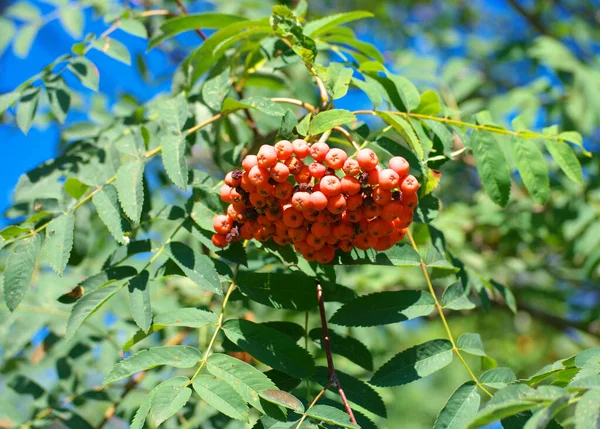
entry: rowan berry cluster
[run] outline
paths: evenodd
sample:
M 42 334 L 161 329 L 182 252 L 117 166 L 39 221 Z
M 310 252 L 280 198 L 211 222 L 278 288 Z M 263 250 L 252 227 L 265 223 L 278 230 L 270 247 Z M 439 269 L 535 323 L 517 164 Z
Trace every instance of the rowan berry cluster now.
M 215 246 L 223 248 L 231 242 L 243 239 L 254 239 L 263 242 L 273 239 L 278 245 L 291 245 L 308 260 L 326 264 L 334 258 L 336 248 L 348 253 L 355 247 L 364 250 L 371 248 L 380 251 L 387 250 L 404 237 L 406 229 L 412 222 L 419 184 L 416 178 L 409 174 L 410 165 L 403 157 L 392 157 L 387 168 L 379 167 L 377 154 L 368 148 L 357 152 L 355 160 L 339 148 L 330 148 L 326 143 L 318 142 L 309 146 L 306 141 L 298 139 L 292 142 L 283 139 L 274 145 L 263 145 L 257 155 L 247 155 L 242 162 L 243 170 L 235 170 L 228 173 L 220 190 L 220 198 L 229 205 L 225 214 L 215 216 L 213 224 L 215 233 L 211 239 Z

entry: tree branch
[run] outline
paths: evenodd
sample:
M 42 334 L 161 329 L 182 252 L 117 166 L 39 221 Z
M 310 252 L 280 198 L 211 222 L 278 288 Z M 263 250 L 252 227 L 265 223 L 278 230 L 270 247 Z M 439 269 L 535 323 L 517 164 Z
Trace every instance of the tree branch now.
M 183 4 L 181 0 L 176 0 L 176 2 L 178 5 L 183 15 L 188 15 L 188 11 L 184 4 Z M 206 34 L 200 29 L 195 29 L 196 33 L 201 37 L 204 42 L 207 38 Z
M 553 37 L 540 20 L 539 17 L 533 14 L 528 11 L 520 4 L 515 0 L 507 0 L 510 5 L 523 17 L 529 22 L 529 24 L 542 34 Z
M 323 348 L 326 354 L 329 373 L 329 378 L 328 383 L 330 383 L 337 388 L 338 392 L 352 423 L 357 424 L 357 422 L 335 371 L 331 349 L 328 329 L 324 305 L 322 285 L 317 282 L 317 296 L 319 308 L 322 329 L 323 343 Z M 325 388 L 326 391 L 327 386 Z

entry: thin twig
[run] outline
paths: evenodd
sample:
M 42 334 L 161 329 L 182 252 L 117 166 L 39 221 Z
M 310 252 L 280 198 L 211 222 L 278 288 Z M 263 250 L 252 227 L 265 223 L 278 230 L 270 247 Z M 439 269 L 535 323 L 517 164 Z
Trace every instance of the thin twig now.
M 360 147 L 347 130 L 340 126 L 337 126 L 332 129 L 339 132 L 340 132 L 353 147 L 357 152 L 360 150 Z
M 188 11 L 184 4 L 183 4 L 181 0 L 176 0 L 176 2 L 181 11 L 183 15 L 188 15 Z M 199 28 L 194 31 L 203 39 L 201 40 L 205 41 L 207 38 L 207 37 L 205 33 L 200 29 Z
M 412 247 L 419 255 L 421 267 L 430 293 L 433 297 L 435 306 L 437 309 L 445 330 L 448 338 L 452 346 L 452 349 L 462 363 L 473 380 L 479 388 L 489 396 L 493 396 L 481 383 L 462 355 L 457 345 L 446 318 L 443 312 L 443 309 L 438 299 L 429 275 L 427 271 L 427 267 L 420 254 L 411 232 L 407 228 L 406 233 Z
M 320 399 L 330 386 L 331 384 L 332 383 L 328 382 L 314 399 L 310 404 L 309 406 L 303 414 L 301 418 L 296 427 L 296 429 L 300 429 L 300 428 L 302 424 L 305 420 L 307 416 L 310 409 L 316 405 L 317 401 Z
M 333 384 L 337 389 L 343 404 L 344 405 L 352 423 L 357 424 L 357 422 L 352 411 L 340 382 L 337 376 L 334 365 L 330 342 L 323 297 L 323 290 L 321 284 L 317 282 L 317 297 L 322 329 L 323 342 L 322 346 L 325 352 L 327 360 L 329 375 L 329 382 Z

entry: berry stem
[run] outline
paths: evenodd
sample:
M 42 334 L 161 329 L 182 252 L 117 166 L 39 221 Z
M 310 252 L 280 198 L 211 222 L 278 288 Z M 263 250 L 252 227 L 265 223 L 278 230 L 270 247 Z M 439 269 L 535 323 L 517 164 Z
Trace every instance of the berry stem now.
M 188 11 L 184 4 L 183 4 L 181 0 L 176 0 L 176 2 L 183 15 L 188 15 Z M 199 28 L 194 31 L 202 38 L 204 42 L 207 38 L 206 34 Z
M 329 373 L 329 378 L 328 382 L 334 385 L 338 390 L 341 400 L 344 405 L 352 423 L 357 424 L 357 422 L 352 411 L 340 382 L 337 376 L 334 365 L 331 348 L 323 298 L 323 290 L 321 284 L 317 282 L 317 297 L 321 322 L 323 342 L 322 346 L 326 355 Z
M 434 300 L 434 302 L 439 314 L 448 338 L 453 347 L 452 349 L 462 363 L 473 380 L 479 388 L 489 396 L 493 396 L 481 383 L 462 355 L 457 345 L 446 318 L 443 312 L 443 309 L 437 297 L 430 277 L 428 273 L 426 264 L 420 255 L 418 248 L 415 242 L 411 231 L 407 229 L 406 234 L 412 247 L 419 255 L 421 267 L 430 293 Z
M 331 385 L 329 381 L 317 395 L 303 414 L 300 420 L 296 426 L 296 429 L 300 429 L 302 424 L 305 420 L 307 416 L 308 411 L 312 408 L 323 395 Z

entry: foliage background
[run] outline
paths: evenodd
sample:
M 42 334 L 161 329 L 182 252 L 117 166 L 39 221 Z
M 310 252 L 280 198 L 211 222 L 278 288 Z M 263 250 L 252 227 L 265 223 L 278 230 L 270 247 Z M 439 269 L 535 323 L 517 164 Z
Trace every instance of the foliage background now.
M 356 1 L 310 2 L 310 13 L 315 16 L 375 6 L 375 18 L 351 25 L 362 40 L 376 44 L 384 54 L 388 67 L 412 80 L 420 89 L 437 88 L 447 104 L 456 103 L 465 117 L 486 107 L 506 127 L 520 114 L 535 130 L 553 124 L 583 133 L 585 148 L 595 154 L 600 150 L 600 3 L 596 1 L 563 0 L 559 1 Z M 489 355 L 514 370 L 518 377 L 528 377 L 544 365 L 600 344 L 600 189 L 598 157 L 579 157 L 584 167 L 584 186 L 571 183 L 554 167 L 551 176 L 552 193 L 545 206 L 534 205 L 522 186 L 514 185 L 508 208 L 500 209 L 483 196 L 476 173 L 468 158 L 442 166 L 443 180 L 436 194 L 442 199 L 444 207 L 434 225 L 445 232 L 449 245 L 457 256 L 484 275 L 512 288 L 518 307 L 516 314 L 493 300 L 488 311 L 457 312 L 449 318 L 455 332 L 480 332 Z M 85 112 L 98 102 L 114 107 L 125 94 L 142 103 L 171 88 L 169 78 L 175 68 L 170 56 L 178 58 L 200 43 L 193 33 L 177 37 L 180 46 L 171 53 L 154 50 L 146 58 L 149 75 L 145 80 L 138 66 L 129 67 L 96 52 L 89 55 L 101 71 L 100 90 L 105 100 L 84 89 L 74 100 L 65 127 L 85 118 Z M 383 428 L 429 428 L 448 397 L 467 376 L 457 360 L 448 369 L 411 385 L 381 391 L 388 408 L 388 421 L 380 423 Z M 0 207 L 7 208 L 19 175 L 52 156 L 61 148 L 59 127 L 40 118 L 26 137 L 9 121 L 0 127 L 3 165 L 0 177 Z M 7 46 L 0 62 L 0 94 L 11 90 L 62 53 L 68 52 L 74 40 L 56 19 L 42 28 L 29 54 L 21 59 Z M 407 347 L 444 334 L 437 317 L 355 333 L 373 351 L 377 367 Z M 361 294 L 402 286 L 417 287 L 423 283 L 418 270 L 366 267 L 349 272 L 340 280 Z M 7 349 L 29 359 L 43 341 L 53 336 L 59 321 L 31 312 L 31 324 L 17 337 L 3 333 L 2 356 L 7 358 Z M 213 10 L 259 17 L 269 15 L 272 4 L 268 1 L 195 2 L 191 12 Z M 68 273 L 62 280 L 46 274 L 35 290 L 41 300 L 80 281 L 82 273 Z M 114 350 L 96 349 L 88 363 L 98 364 L 81 381 L 96 386 L 113 360 Z M 118 311 L 108 311 L 101 319 L 119 344 L 128 337 Z M 61 381 L 55 366 L 33 366 L 29 375 L 48 388 Z M 367 97 L 351 90 L 346 97 L 336 102 L 336 107 L 354 110 L 369 106 Z M 133 57 L 145 51 L 146 41 L 122 33 L 118 38 L 130 48 Z M 87 9 L 85 32 L 101 32 L 107 26 Z M 254 309 L 258 320 L 279 320 L 280 314 L 262 307 Z M 196 153 L 193 162 L 195 166 L 209 165 L 206 154 Z M 54 5 L 34 1 L 44 14 L 51 13 Z M 14 404 L 13 392 L 4 385 L 0 394 Z M 336 358 L 341 371 L 353 366 L 343 358 Z M 127 427 L 126 420 L 113 419 L 110 427 Z M 4 328 L 9 316 L 4 307 L 0 313 Z M 576 58 L 570 66 L 564 62 L 567 54 Z M 16 412 L 24 412 L 29 405 L 21 403 Z M 101 411 L 107 404 L 89 405 Z M 305 85 L 307 93 L 313 91 L 312 85 Z

